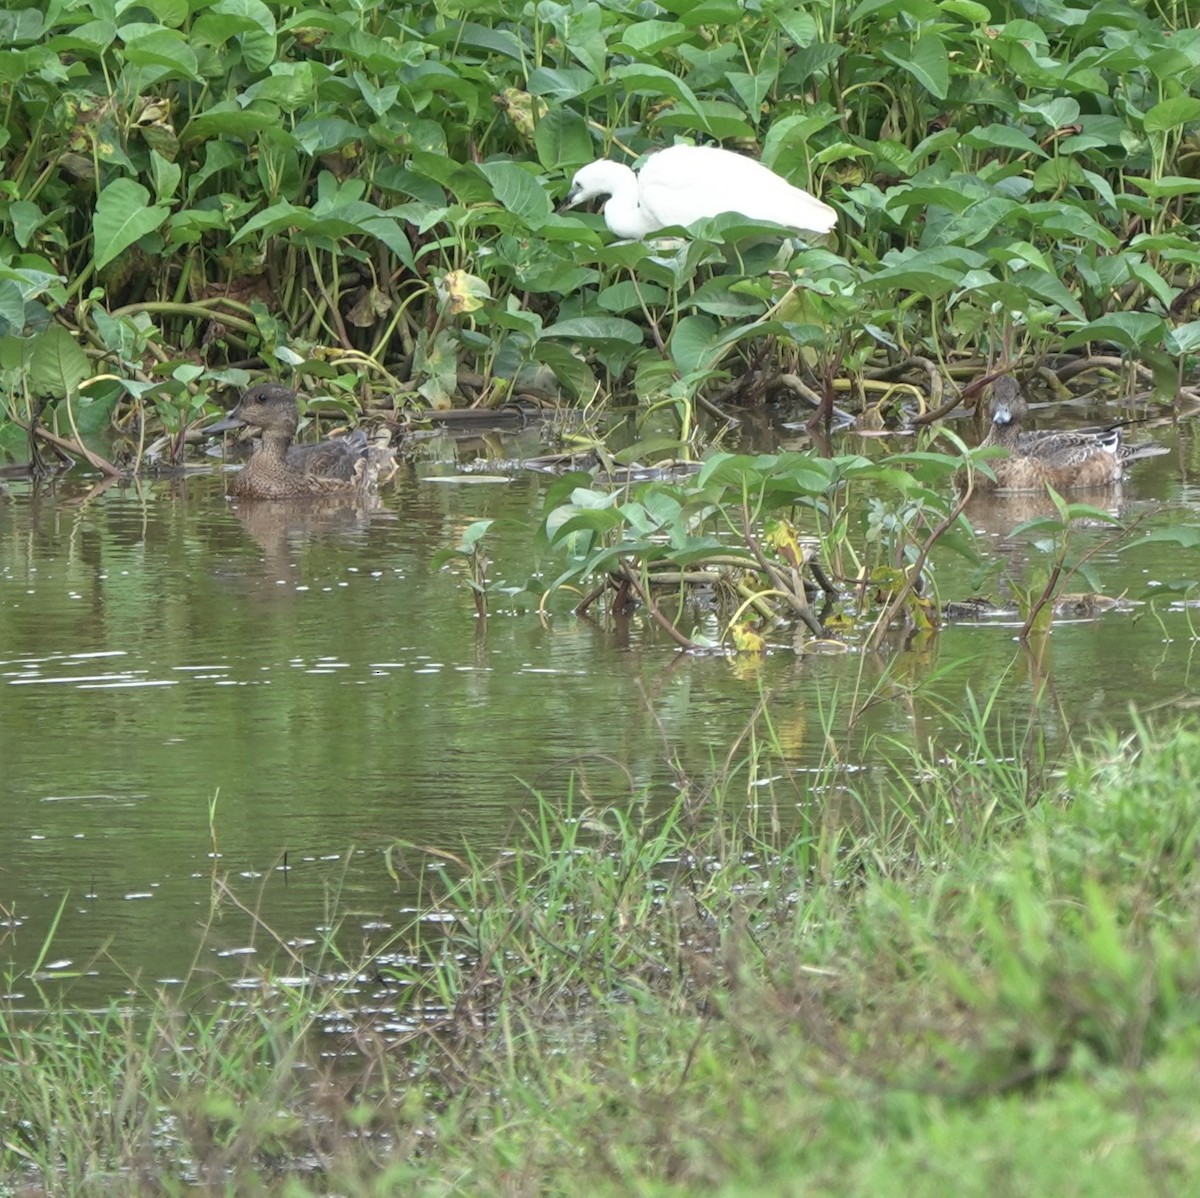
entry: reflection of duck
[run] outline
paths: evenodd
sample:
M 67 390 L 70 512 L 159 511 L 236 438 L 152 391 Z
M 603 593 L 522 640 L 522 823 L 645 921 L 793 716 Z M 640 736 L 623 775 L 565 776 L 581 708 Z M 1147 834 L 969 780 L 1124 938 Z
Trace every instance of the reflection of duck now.
M 364 541 L 374 521 L 390 519 L 378 494 L 350 493 L 333 496 L 314 496 L 302 503 L 286 500 L 260 500 L 235 504 L 231 510 L 243 529 L 257 544 L 262 552 L 261 562 L 251 570 L 240 564 L 231 567 L 230 573 L 242 576 L 257 589 L 262 597 L 274 602 L 292 594 L 295 586 L 312 581 L 312 573 L 331 545 L 341 541 Z
M 1060 490 L 1107 486 L 1119 483 L 1127 466 L 1136 460 L 1169 452 L 1165 447 L 1152 443 L 1125 446 L 1121 440 L 1121 426 L 1115 425 L 1096 430 L 1053 430 L 1023 431 L 1021 425 L 1029 409 L 1018 382 L 1006 374 L 992 385 L 991 425 L 982 445 L 1006 448 L 1010 456 L 990 461 L 996 483 L 979 473 L 975 477 L 975 489 L 1010 492 L 1041 491 L 1047 485 Z
M 227 489 L 228 495 L 248 498 L 283 499 L 370 491 L 381 469 L 392 461 L 392 450 L 372 447 L 363 430 L 310 445 L 293 445 L 300 417 L 294 393 L 280 383 L 266 382 L 249 389 L 226 419 L 208 427 L 207 432 L 222 431 L 244 425 L 262 430 L 262 446 L 230 480 Z

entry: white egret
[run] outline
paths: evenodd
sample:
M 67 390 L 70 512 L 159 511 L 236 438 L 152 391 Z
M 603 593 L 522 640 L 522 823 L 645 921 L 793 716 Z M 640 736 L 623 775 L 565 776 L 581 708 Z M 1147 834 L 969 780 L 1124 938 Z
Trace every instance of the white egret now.
M 565 204 L 569 207 L 599 196 L 609 196 L 602 208 L 607 226 L 617 237 L 637 239 L 668 226 L 687 226 L 700 219 L 732 213 L 802 231 L 824 233 L 835 227 L 837 215 L 834 209 L 751 158 L 721 148 L 677 145 L 651 155 L 637 174 L 626 165 L 609 160 L 597 160 L 576 172 Z

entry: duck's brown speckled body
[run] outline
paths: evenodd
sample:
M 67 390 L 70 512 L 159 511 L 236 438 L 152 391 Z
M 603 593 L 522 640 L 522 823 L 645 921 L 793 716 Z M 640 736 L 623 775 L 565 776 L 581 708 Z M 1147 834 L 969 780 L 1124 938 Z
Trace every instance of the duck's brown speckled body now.
M 1165 447 L 1152 443 L 1123 445 L 1120 425 L 1090 430 L 1022 430 L 1022 423 L 1029 409 L 1020 386 L 1012 376 L 1001 376 L 992 386 L 990 428 L 982 444 L 1007 449 L 1009 456 L 988 461 L 996 482 L 977 472 L 973 481 L 976 491 L 1022 492 L 1041 491 L 1048 485 L 1058 491 L 1109 486 L 1120 482 L 1128 465 L 1136 460 L 1169 452 Z
M 229 496 L 277 500 L 368 491 L 374 486 L 381 469 L 392 461 L 392 450 L 372 446 L 363 430 L 310 445 L 293 445 L 300 417 L 294 393 L 280 383 L 268 382 L 249 388 L 227 419 L 209 427 L 212 432 L 244 425 L 261 430 L 261 445 L 241 470 L 230 478 L 227 488 Z

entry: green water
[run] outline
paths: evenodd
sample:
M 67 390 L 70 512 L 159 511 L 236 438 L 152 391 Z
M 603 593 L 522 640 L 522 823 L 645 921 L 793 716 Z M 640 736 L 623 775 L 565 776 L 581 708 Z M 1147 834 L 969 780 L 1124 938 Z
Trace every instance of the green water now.
M 370 514 L 349 507 L 234 510 L 216 474 L 97 490 L 75 477 L 40 490 L 12 484 L 0 507 L 0 988 L 36 1006 L 29 969 L 88 1004 L 138 987 L 236 975 L 275 956 L 275 938 L 303 948 L 337 921 L 347 952 L 382 943 L 417 901 L 417 881 L 389 874 L 384 851 L 400 840 L 458 855 L 468 846 L 485 855 L 518 839 L 531 786 L 562 800 L 573 776 L 577 803 L 631 805 L 649 786 L 663 802 L 671 795 L 671 756 L 699 772 L 726 755 L 765 694 L 803 804 L 822 801 L 806 784 L 825 754 L 821 711 L 873 686 L 888 668 L 899 683 L 856 724 L 840 748 L 852 761 L 872 732 L 933 739 L 944 735 L 938 705 L 961 709 L 967 685 L 982 693 L 1006 678 L 996 720 L 1011 727 L 1037 720 L 1053 748 L 1086 721 L 1126 722 L 1129 702 L 1185 705 L 1196 679 L 1193 599 L 1179 588 L 1200 576 L 1196 553 L 1166 543 L 1100 553 L 1092 563 L 1108 594 L 1162 597 L 1154 608 L 1058 622 L 1040 672 L 1013 641 L 1016 621 L 954 626 L 900 655 L 797 656 L 784 648 L 757 662 L 681 654 L 640 617 L 609 628 L 574 618 L 563 595 L 548 618 L 500 604 L 480 621 L 460 570 L 433 568 L 432 559 L 481 516 L 534 521 L 546 479 L 533 473 L 481 485 L 434 483 L 424 476 L 453 472 L 452 448 L 441 462 L 404 471 Z M 1200 494 L 1189 481 L 1194 445 L 1143 465 L 1115 508 L 1149 527 L 1193 521 Z M 521 585 L 538 566 L 517 532 L 499 540 L 491 577 Z M 981 511 L 996 553 L 1018 574 L 1030 551 L 1002 536 L 1013 517 Z M 507 457 L 536 451 L 533 445 L 505 444 Z

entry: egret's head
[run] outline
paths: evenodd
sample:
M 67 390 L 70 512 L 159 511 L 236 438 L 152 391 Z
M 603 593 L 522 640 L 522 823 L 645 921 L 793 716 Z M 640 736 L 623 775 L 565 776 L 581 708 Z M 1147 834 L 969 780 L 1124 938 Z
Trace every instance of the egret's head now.
M 582 168 L 574 175 L 570 189 L 564 203 L 564 207 L 571 207 L 598 197 L 612 195 L 624 173 L 630 174 L 629 168 L 607 160 L 597 160 Z

